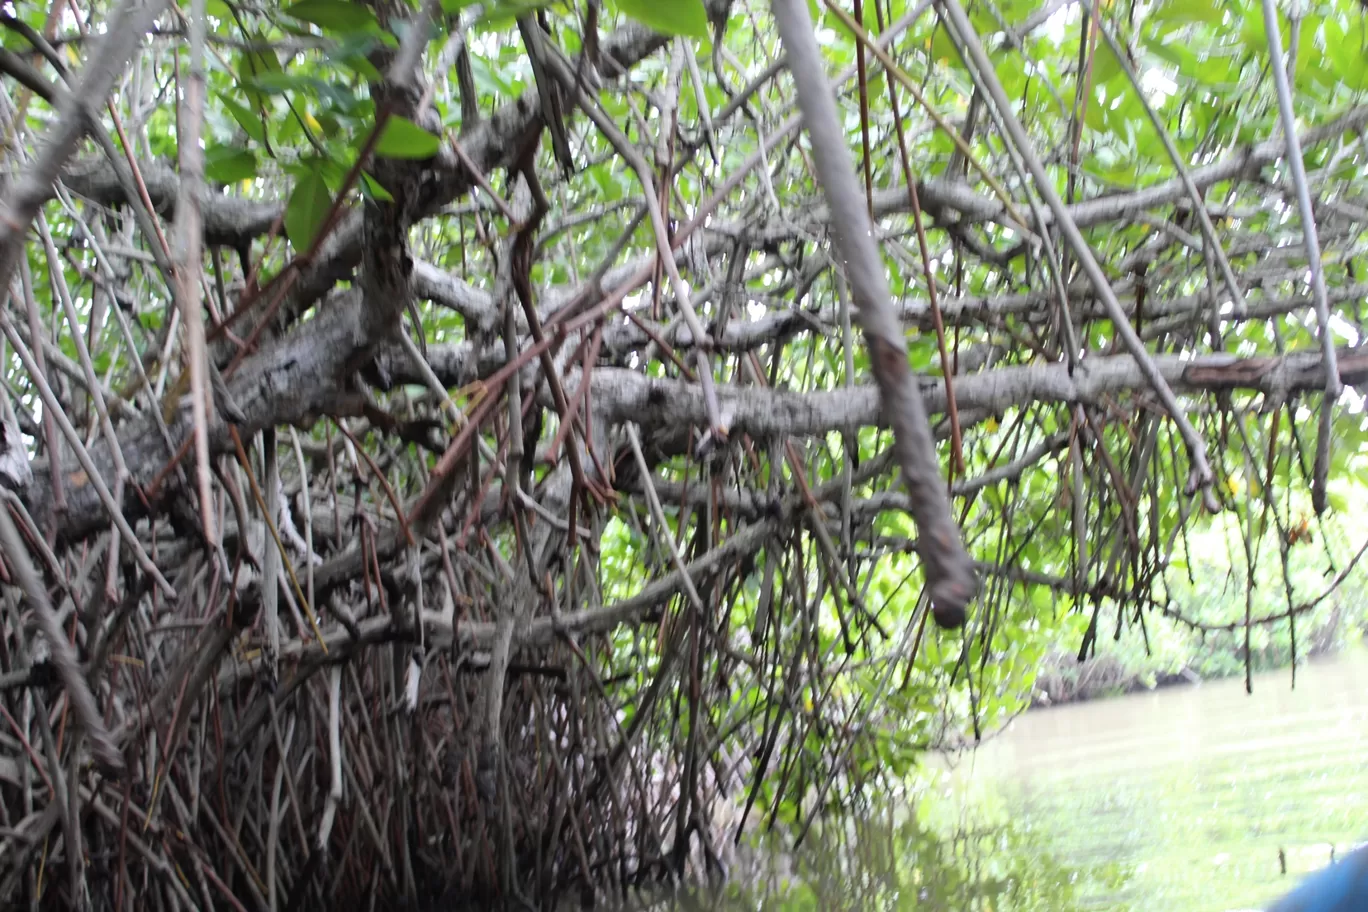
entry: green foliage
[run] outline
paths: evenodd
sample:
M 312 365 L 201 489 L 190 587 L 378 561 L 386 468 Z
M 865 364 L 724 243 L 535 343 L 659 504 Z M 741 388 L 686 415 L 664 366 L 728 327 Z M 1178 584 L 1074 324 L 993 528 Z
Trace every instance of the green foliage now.
M 322 172 L 308 169 L 297 181 L 288 201 L 284 218 L 284 226 L 287 234 L 295 248 L 301 252 L 308 251 L 331 206 L 332 198 Z
M 323 29 L 341 32 L 352 32 L 378 27 L 379 23 L 373 11 L 367 5 L 349 0 L 301 0 L 285 8 L 284 13 L 299 20 L 317 25 Z
M 669 34 L 686 36 L 704 40 L 708 39 L 708 26 L 706 13 L 701 0 L 612 0 L 612 5 L 624 14 L 655 30 Z
M 437 153 L 441 143 L 440 138 L 406 119 L 398 116 L 390 116 L 386 123 L 374 151 L 378 157 L 402 159 L 428 159 Z
M 226 146 L 215 146 L 206 150 L 204 158 L 204 172 L 207 179 L 222 183 L 230 183 L 250 179 L 257 174 L 257 159 L 253 152 L 245 148 Z
M 220 94 L 219 99 L 238 124 L 250 138 L 258 143 L 266 143 L 266 134 L 261 118 L 247 107 L 239 103 L 226 94 Z

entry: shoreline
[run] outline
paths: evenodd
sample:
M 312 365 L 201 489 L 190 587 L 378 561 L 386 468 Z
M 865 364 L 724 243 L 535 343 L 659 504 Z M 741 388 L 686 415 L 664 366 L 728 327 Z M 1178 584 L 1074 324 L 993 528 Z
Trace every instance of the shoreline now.
M 1114 654 L 1102 654 L 1079 664 L 1073 654 L 1057 653 L 1047 656 L 1035 683 L 1027 712 L 1057 706 L 1102 700 L 1145 692 L 1152 692 L 1171 688 L 1200 686 L 1203 682 L 1223 680 L 1243 674 L 1244 666 L 1239 664 L 1226 673 L 1202 673 L 1186 662 L 1177 671 L 1129 670 Z M 1290 657 L 1276 657 L 1264 652 L 1255 654 L 1253 672 L 1257 674 L 1290 669 Z M 1297 654 L 1298 665 L 1343 652 L 1343 646 L 1324 642 Z M 1241 662 L 1243 657 L 1237 654 L 1227 654 L 1228 658 Z

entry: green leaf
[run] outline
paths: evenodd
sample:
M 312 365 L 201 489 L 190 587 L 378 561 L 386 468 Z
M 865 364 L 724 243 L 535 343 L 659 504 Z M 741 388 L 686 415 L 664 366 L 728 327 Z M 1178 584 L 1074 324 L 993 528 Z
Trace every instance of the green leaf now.
M 1098 43 L 1093 62 L 1093 85 L 1104 85 L 1123 73 L 1122 62 L 1116 57 L 1109 44 L 1104 41 Z
M 369 81 L 376 82 L 382 81 L 383 75 L 366 57 L 357 54 L 342 58 L 341 63 Z
M 395 201 L 391 193 L 368 173 L 363 170 L 362 175 L 364 185 L 369 194 L 379 201 L 388 202 Z
M 219 98 L 229 113 L 250 138 L 260 143 L 265 143 L 265 134 L 262 119 L 249 108 L 220 93 Z
M 1181 73 L 1186 68 L 1190 68 L 1195 64 L 1191 52 L 1182 47 L 1179 43 L 1168 44 L 1158 38 L 1152 38 L 1145 41 L 1146 48 L 1158 58 L 1176 66 Z
M 707 16 L 701 0 L 614 0 L 618 10 L 630 18 L 659 32 L 674 35 L 682 35 L 705 40 L 709 37 Z
M 434 156 L 440 147 L 441 141 L 439 137 L 423 129 L 411 121 L 397 116 L 391 116 L 388 121 L 374 151 L 377 156 L 381 157 L 401 159 L 426 159 Z
M 615 182 L 608 166 L 604 165 L 599 165 L 588 169 L 588 175 L 596 185 L 604 200 L 610 202 L 618 200 L 622 195 L 621 190 L 616 182 Z
M 226 184 L 249 179 L 257 175 L 257 159 L 251 151 L 242 147 L 224 146 L 215 146 L 206 150 L 204 157 L 204 174 L 207 179 Z
M 283 95 L 291 91 L 301 92 L 317 88 L 319 81 L 310 77 L 295 73 L 279 72 L 265 72 L 244 80 L 250 87 L 267 94 L 278 94 Z
M 1216 0 L 1169 0 L 1154 9 L 1153 15 L 1161 21 L 1169 21 L 1189 23 L 1202 23 L 1219 24 L 1223 19 L 1223 5 Z
M 363 5 L 345 0 L 302 0 L 283 10 L 286 15 L 318 26 L 325 29 L 342 32 L 353 32 L 379 26 L 373 11 Z
M 323 179 L 326 186 L 331 193 L 338 193 L 342 192 L 349 168 L 343 166 L 341 161 L 333 159 L 314 159 L 312 163 L 314 167 Z
M 366 56 L 378 47 L 384 44 L 383 38 L 385 33 L 378 34 L 353 32 L 338 39 L 336 50 L 328 54 L 330 62 L 338 63 L 354 71 L 368 81 L 374 82 L 383 79 L 382 75 Z
M 324 137 L 330 139 L 336 137 L 340 130 L 340 124 L 337 117 L 327 112 L 322 112 L 315 119 L 315 124 Z
M 517 18 L 551 5 L 552 0 L 500 0 L 485 9 L 480 17 L 476 20 L 475 25 L 478 29 L 490 31 L 505 31 L 513 27 Z
M 931 40 L 930 49 L 932 60 L 939 64 L 952 68 L 964 69 L 963 61 L 953 40 L 945 29 L 937 28 Z
M 500 94 L 511 97 L 518 94 L 516 88 L 509 82 L 503 78 L 498 69 L 482 56 L 471 52 L 470 60 L 478 94 L 482 96 L 488 94 Z
M 289 199 L 284 217 L 284 227 L 291 242 L 298 252 L 303 252 L 309 249 L 331 206 L 331 196 L 320 170 L 312 170 L 299 179 Z
M 276 55 L 270 52 L 262 53 L 243 51 L 238 56 L 237 72 L 246 97 L 251 105 L 259 108 L 264 100 L 263 94 L 251 86 L 253 79 L 264 74 L 283 72 Z

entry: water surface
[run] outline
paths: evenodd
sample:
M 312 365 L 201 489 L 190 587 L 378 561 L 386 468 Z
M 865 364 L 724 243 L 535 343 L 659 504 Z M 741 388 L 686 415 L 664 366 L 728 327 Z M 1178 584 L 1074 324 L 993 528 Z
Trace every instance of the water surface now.
M 1265 906 L 1303 875 L 1328 863 L 1332 845 L 1342 852 L 1368 837 L 1368 652 L 1358 651 L 1302 666 L 1293 691 L 1288 671 L 1255 676 L 1252 696 L 1239 678 L 1029 712 L 977 752 L 948 761 L 955 767 L 933 810 L 939 826 L 1009 826 L 1053 862 L 1079 870 L 1112 872 L 1110 884 L 1092 878 L 1082 889 L 1082 908 L 1152 912 L 1221 912 Z M 1285 854 L 1289 875 L 1280 874 L 1279 850 Z

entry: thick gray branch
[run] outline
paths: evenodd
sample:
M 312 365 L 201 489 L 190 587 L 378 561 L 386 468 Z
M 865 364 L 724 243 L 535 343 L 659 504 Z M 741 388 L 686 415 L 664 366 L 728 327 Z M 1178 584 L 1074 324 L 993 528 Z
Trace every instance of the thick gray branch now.
M 337 293 L 326 305 L 322 314 L 245 361 L 227 387 L 246 419 L 239 431 L 245 437 L 271 425 L 308 424 L 324 413 L 336 413 L 349 404 L 344 393 L 348 368 L 367 356 L 380 337 L 358 290 Z M 120 441 L 134 484 L 147 487 L 172 458 L 154 420 L 146 418 L 120 428 Z M 71 541 L 104 529 L 105 518 L 100 502 L 88 478 L 73 464 L 63 463 L 68 504 L 58 527 L 60 538 Z M 53 508 L 48 466 L 38 469 L 27 491 L 28 505 L 40 527 L 46 527 Z M 209 426 L 210 452 L 216 455 L 231 451 L 232 443 L 227 424 L 220 417 Z M 98 440 L 89 449 L 96 466 L 105 477 L 114 477 L 114 459 L 105 442 Z M 185 403 L 169 425 L 172 441 L 179 445 L 191 431 L 189 403 Z M 130 516 L 144 512 L 130 485 L 123 501 Z M 159 493 L 168 493 L 165 485 Z
M 1064 362 L 1001 368 L 957 380 L 956 401 L 961 408 L 998 413 L 1035 402 L 1070 404 L 1092 404 L 1145 391 L 1149 383 L 1133 357 L 1121 355 L 1083 361 L 1071 375 Z M 878 390 L 868 387 L 805 394 L 776 390 L 720 386 L 717 393 L 723 410 L 733 415 L 733 434 L 744 433 L 759 438 L 824 435 L 833 432 L 854 433 L 863 427 L 888 424 L 880 412 Z M 1195 394 L 1222 391 L 1258 392 L 1280 401 L 1291 394 L 1323 389 L 1324 371 L 1321 353 L 1308 351 L 1279 357 L 1242 358 L 1222 353 L 1194 358 L 1155 356 L 1152 363 L 1175 392 Z M 632 420 L 651 430 L 707 425 L 701 394 L 685 383 L 647 378 L 631 370 L 598 368 L 592 376 L 592 393 L 597 411 L 614 424 Z M 1368 347 L 1339 351 L 1340 379 L 1347 385 L 1368 384 Z M 946 405 L 943 384 L 932 378 L 921 378 L 922 396 L 930 413 L 943 413 Z M 573 386 L 579 379 L 573 372 L 566 381 Z
M 972 565 L 952 515 L 921 396 L 908 365 L 904 333 L 898 320 L 864 200 L 860 192 L 832 90 L 829 85 L 806 5 L 800 0 L 772 0 L 771 5 L 787 55 L 812 146 L 818 177 L 831 210 L 832 229 L 849 278 L 884 411 L 894 428 L 894 446 L 920 533 L 918 546 L 924 561 L 935 619 L 941 627 L 958 628 L 966 622 L 966 606 L 979 589 Z
M 267 233 L 282 211 L 280 204 L 258 202 L 228 195 L 206 192 L 202 199 L 204 242 L 210 245 L 225 245 L 235 248 Z M 123 186 L 110 163 L 104 159 L 96 161 L 86 160 L 75 163 L 62 175 L 62 183 L 74 193 L 103 205 L 112 205 L 125 201 Z M 170 166 L 158 160 L 139 161 L 139 169 L 150 198 L 157 212 L 168 220 L 174 220 L 180 199 L 180 178 Z

